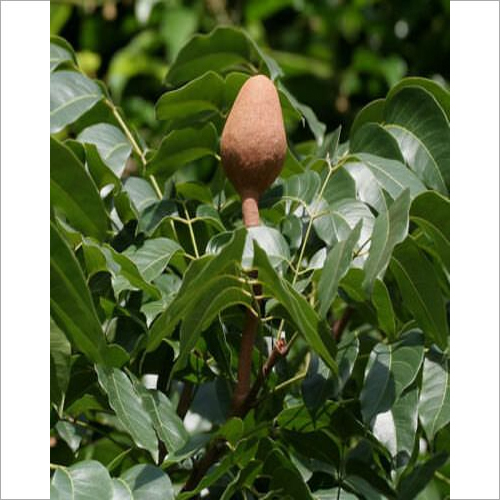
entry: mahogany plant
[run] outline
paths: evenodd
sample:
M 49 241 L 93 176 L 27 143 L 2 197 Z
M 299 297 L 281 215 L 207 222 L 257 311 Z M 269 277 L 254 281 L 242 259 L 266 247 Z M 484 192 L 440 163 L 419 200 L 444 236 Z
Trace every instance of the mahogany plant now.
M 75 498 L 221 499 L 449 498 L 449 91 L 431 80 L 415 77 L 400 80 L 385 96 L 363 107 L 348 132 L 328 131 L 308 106 L 297 101 L 284 84 L 282 68 L 240 29 L 220 26 L 207 35 L 195 35 L 180 51 L 168 71 L 155 111 L 164 133 L 160 142 L 148 142 L 148 129 L 137 130 L 101 81 L 92 80 L 79 67 L 72 47 L 59 36 L 51 40 L 51 498 Z M 299 143 L 293 139 L 301 127 L 310 131 L 310 139 Z

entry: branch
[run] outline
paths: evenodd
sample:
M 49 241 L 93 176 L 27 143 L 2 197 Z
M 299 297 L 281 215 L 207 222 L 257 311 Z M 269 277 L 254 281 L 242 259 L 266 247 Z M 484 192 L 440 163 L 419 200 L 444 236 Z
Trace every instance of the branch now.
M 292 341 L 287 345 L 285 339 L 280 339 L 275 345 L 273 349 L 269 355 L 251 389 L 249 389 L 245 397 L 237 407 L 233 407 L 232 416 L 243 418 L 254 407 L 259 392 L 265 380 L 278 360 L 287 354 Z M 224 439 L 218 438 L 209 445 L 205 454 L 201 460 L 195 464 L 188 480 L 181 491 L 190 491 L 194 490 L 210 468 L 227 450 Z M 235 400 L 233 397 L 233 405 Z
M 193 397 L 194 387 L 193 383 L 189 381 L 185 381 L 183 387 L 177 408 L 177 414 L 183 421 L 189 408 Z
M 340 341 L 343 332 L 354 312 L 356 310 L 350 306 L 348 306 L 344 311 L 342 316 L 338 320 L 334 321 L 332 328 L 332 333 L 336 342 Z
M 202 459 L 195 464 L 191 473 L 186 483 L 182 489 L 182 491 L 191 491 L 195 489 L 213 464 L 224 454 L 226 448 L 224 439 L 220 438 L 211 443 Z
M 259 318 L 253 315 L 247 308 L 245 324 L 242 334 L 239 354 L 238 373 L 238 379 L 236 387 L 233 394 L 232 405 L 232 414 L 235 415 L 239 413 L 247 397 L 250 390 L 251 371 L 252 359 L 252 353 L 258 326 Z

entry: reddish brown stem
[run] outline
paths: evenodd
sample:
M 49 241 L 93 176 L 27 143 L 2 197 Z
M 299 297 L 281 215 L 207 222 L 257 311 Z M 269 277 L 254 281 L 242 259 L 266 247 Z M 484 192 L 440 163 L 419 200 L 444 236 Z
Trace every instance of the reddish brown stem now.
M 251 389 L 242 403 L 232 415 L 244 418 L 256 402 L 257 396 L 265 380 L 278 360 L 282 357 L 286 356 L 288 352 L 288 346 L 283 338 L 277 342 L 263 366 Z M 226 450 L 223 439 L 218 439 L 209 445 L 205 454 L 201 460 L 195 465 L 190 476 L 182 491 L 190 491 L 195 489 L 213 464 L 223 455 Z
M 186 381 L 184 383 L 180 398 L 178 404 L 177 409 L 177 413 L 179 417 L 183 420 L 191 404 L 192 399 L 194 390 L 194 386 L 192 382 Z
M 269 356 L 262 368 L 252 387 L 240 408 L 239 407 L 239 412 L 236 416 L 244 417 L 254 405 L 257 399 L 258 394 L 270 372 L 279 359 L 287 355 L 288 351 L 288 347 L 284 339 L 280 339 L 276 343 Z
M 238 381 L 233 395 L 232 406 L 232 413 L 236 414 L 244 402 L 250 390 L 252 355 L 259 319 L 247 309 L 245 325 L 242 334 L 239 354 L 238 373 Z
M 202 459 L 196 463 L 187 481 L 182 490 L 183 491 L 191 491 L 195 489 L 213 464 L 223 455 L 225 448 L 224 440 L 218 439 L 211 443 Z
M 334 322 L 332 329 L 333 335 L 336 341 L 340 341 L 340 339 L 344 330 L 352 316 L 354 312 L 354 308 L 347 306 L 347 307 L 340 318 Z

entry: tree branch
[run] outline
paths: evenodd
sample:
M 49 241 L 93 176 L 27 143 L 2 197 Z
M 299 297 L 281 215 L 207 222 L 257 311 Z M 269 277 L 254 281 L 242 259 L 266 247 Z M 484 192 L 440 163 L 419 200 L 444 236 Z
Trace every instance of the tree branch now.
M 184 381 L 183 387 L 178 404 L 177 409 L 177 414 L 183 421 L 192 401 L 194 391 L 194 387 L 193 383 L 189 381 Z
M 338 343 L 340 340 L 343 332 L 354 312 L 356 310 L 350 306 L 347 306 L 342 315 L 339 319 L 334 321 L 332 328 L 332 333 L 334 338 Z

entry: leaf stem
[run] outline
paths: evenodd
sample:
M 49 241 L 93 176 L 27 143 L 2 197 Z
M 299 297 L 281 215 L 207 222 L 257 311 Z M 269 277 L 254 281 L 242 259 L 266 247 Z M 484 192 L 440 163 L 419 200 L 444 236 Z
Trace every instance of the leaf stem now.
M 309 221 L 299 255 L 292 282 L 294 286 L 300 273 L 300 268 L 311 231 L 316 214 L 315 213 L 311 213 L 307 210 L 309 214 Z M 329 181 L 331 177 L 338 169 L 342 167 L 346 160 L 347 159 L 342 159 L 334 166 L 332 166 L 328 157 L 327 160 L 329 168 L 328 172 L 321 186 L 317 199 L 319 201 L 322 197 Z M 281 320 L 276 337 L 276 340 L 280 340 L 284 325 L 284 320 Z
M 109 107 L 122 130 L 125 135 L 130 143 L 134 151 L 141 161 L 143 174 L 146 172 L 146 166 L 147 162 L 144 151 L 143 151 L 134 137 L 130 129 L 125 122 L 121 116 L 117 108 L 111 100 L 107 99 L 103 102 Z M 155 178 L 151 173 L 149 179 L 156 193 L 161 200 L 164 197 Z
M 200 256 L 197 244 L 192 226 L 192 221 L 190 218 L 185 202 L 182 202 L 183 207 L 185 212 L 186 219 L 186 223 L 188 226 L 188 228 L 190 235 L 193 247 L 195 252 L 196 258 L 199 258 Z

